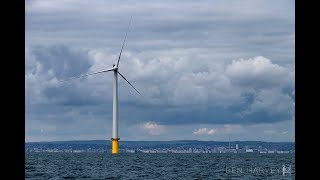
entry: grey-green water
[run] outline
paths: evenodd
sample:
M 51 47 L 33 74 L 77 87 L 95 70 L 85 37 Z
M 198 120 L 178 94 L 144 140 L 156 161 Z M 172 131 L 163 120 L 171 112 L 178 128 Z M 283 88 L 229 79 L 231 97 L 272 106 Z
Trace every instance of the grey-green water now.
M 295 179 L 295 159 L 294 154 L 201 154 L 122 154 L 114 155 L 107 153 L 26 153 L 25 158 L 25 178 L 28 179 Z

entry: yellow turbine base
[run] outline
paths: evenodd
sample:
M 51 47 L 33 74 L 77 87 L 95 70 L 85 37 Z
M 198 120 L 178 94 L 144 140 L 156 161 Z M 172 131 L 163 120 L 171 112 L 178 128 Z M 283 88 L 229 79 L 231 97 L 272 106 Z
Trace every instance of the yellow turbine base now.
M 119 139 L 121 138 L 115 139 L 112 138 L 111 141 L 112 139 L 112 154 L 118 154 L 119 152 Z

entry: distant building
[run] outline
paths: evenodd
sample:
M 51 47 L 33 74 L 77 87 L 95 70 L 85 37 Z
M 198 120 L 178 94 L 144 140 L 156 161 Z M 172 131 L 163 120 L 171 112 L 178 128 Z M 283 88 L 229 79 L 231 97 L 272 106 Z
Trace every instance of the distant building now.
M 238 144 L 236 144 L 236 150 L 238 150 Z
M 249 153 L 253 152 L 253 149 L 246 149 L 246 153 Z

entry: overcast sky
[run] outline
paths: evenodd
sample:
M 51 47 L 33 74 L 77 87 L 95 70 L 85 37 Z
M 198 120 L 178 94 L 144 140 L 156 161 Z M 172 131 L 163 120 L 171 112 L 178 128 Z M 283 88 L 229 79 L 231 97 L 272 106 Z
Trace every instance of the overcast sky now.
M 123 140 L 176 140 L 187 139 L 220 141 L 229 140 L 294 141 L 295 115 L 294 97 L 295 93 L 295 6 L 294 1 L 283 0 L 201 1 L 143 1 L 59 0 L 26 0 L 25 47 L 25 87 L 26 141 L 82 140 L 103 139 L 110 140 L 112 133 L 112 98 L 113 76 L 112 72 L 92 76 L 64 83 L 57 82 L 72 76 L 103 70 L 111 67 L 117 59 L 131 15 L 132 21 L 118 70 L 146 97 L 140 96 L 119 76 L 119 137 Z

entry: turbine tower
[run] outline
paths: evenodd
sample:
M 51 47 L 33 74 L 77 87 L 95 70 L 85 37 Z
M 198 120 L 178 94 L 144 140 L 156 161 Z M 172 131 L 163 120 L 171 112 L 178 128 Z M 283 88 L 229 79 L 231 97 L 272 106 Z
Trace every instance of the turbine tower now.
M 129 28 L 131 23 L 132 17 L 131 17 L 126 34 L 123 42 L 119 56 L 117 61 L 116 64 L 113 64 L 113 67 L 109 69 L 104 70 L 83 75 L 69 78 L 68 80 L 74 79 L 81 78 L 92 75 L 106 72 L 113 71 L 114 76 L 113 91 L 113 117 L 112 136 L 111 140 L 112 142 L 112 154 L 118 154 L 119 152 L 119 141 L 120 139 L 118 135 L 118 74 L 133 88 L 136 92 L 142 96 L 142 94 L 125 78 L 119 71 L 119 64 L 121 56 L 126 39 Z

